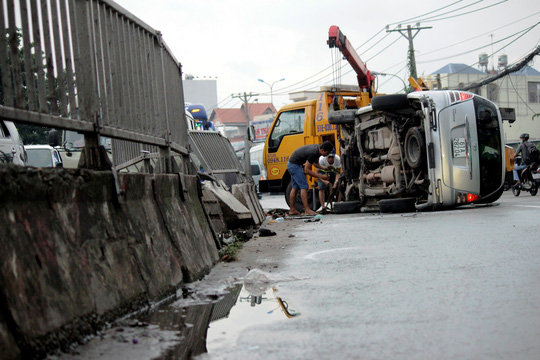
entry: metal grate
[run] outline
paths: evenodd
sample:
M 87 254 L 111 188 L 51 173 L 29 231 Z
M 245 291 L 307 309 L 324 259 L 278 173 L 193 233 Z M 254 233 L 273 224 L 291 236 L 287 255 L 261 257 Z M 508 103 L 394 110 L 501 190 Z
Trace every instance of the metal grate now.
M 234 150 L 229 140 L 217 132 L 209 131 L 189 131 L 189 142 L 194 151 L 203 165 L 205 172 L 213 174 L 228 173 L 239 173 L 244 174 L 244 170 L 234 151 Z

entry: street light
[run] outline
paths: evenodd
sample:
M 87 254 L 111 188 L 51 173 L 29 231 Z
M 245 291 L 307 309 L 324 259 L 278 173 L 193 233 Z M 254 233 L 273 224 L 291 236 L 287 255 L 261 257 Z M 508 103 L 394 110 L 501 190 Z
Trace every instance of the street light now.
M 370 73 L 374 75 L 387 76 L 387 75 L 390 76 L 395 77 L 402 81 L 403 85 L 403 89 L 406 94 L 407 92 L 407 86 L 404 80 L 402 79 L 398 76 L 394 74 L 385 73 L 377 72 L 372 72 Z
M 273 87 L 275 83 L 280 82 L 285 80 L 285 78 L 282 78 L 282 79 L 274 81 L 272 84 L 270 84 L 266 82 L 262 79 L 258 79 L 258 81 L 267 84 L 269 87 L 270 85 L 271 98 L 271 102 L 273 105 Z

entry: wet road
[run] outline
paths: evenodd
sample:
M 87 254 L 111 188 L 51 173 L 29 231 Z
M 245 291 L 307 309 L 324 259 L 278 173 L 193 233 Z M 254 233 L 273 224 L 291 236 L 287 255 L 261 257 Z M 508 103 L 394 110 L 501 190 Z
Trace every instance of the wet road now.
M 257 267 L 283 279 L 297 277 L 303 280 L 280 282 L 275 287 L 280 297 L 292 303 L 299 316 L 269 323 L 251 324 L 225 342 L 222 338 L 218 349 L 211 348 L 213 332 L 209 332 L 209 353 L 199 358 L 206 359 L 435 359 L 540 359 L 540 241 L 538 221 L 540 212 L 540 198 L 525 194 L 517 198 L 506 192 L 496 206 L 480 207 L 432 213 L 373 215 L 326 215 L 319 223 L 305 223 L 298 221 L 289 231 L 297 237 L 268 238 L 251 241 L 244 251 L 261 251 L 243 258 L 244 266 Z
M 278 234 L 271 237 L 256 237 L 245 244 L 236 262 L 218 264 L 206 278 L 184 289 L 189 295 L 154 313 L 157 319 L 144 318 L 133 324 L 118 324 L 91 345 L 77 348 L 74 358 L 125 358 L 131 360 L 153 358 L 160 353 L 166 358 L 184 358 L 203 351 L 205 346 L 208 352 L 195 357 L 200 360 L 233 359 L 540 359 L 540 239 L 539 233 L 540 198 L 524 194 L 517 198 L 507 191 L 496 205 L 430 213 L 325 215 L 319 222 L 304 223 L 301 219 L 262 225 Z M 265 208 L 285 207 L 282 196 L 264 197 L 261 202 Z M 192 344 L 187 348 L 165 351 L 175 341 Z M 250 276 L 259 282 L 245 284 L 245 278 Z M 207 341 L 204 345 L 204 336 L 208 325 Z

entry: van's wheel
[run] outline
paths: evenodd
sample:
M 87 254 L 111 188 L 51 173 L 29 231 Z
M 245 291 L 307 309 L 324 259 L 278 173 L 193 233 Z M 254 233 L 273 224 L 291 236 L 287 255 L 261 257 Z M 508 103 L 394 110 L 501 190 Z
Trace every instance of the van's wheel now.
M 373 97 L 371 105 L 373 110 L 398 110 L 412 108 L 407 98 L 407 94 L 392 94 L 390 95 L 382 95 Z
M 521 191 L 519 186 L 518 185 L 514 185 L 512 188 L 512 192 L 515 197 L 519 196 Z
M 425 157 L 425 143 L 424 136 L 420 128 L 416 127 L 411 127 L 407 132 L 404 145 L 405 158 L 410 167 L 415 169 L 419 168 L 422 164 Z
M 315 206 L 313 206 L 313 190 L 315 189 L 309 189 L 308 192 L 308 202 L 312 208 L 313 207 L 315 208 L 311 210 L 317 211 L 316 210 L 320 207 L 320 202 L 318 197 L 318 193 L 316 193 L 316 197 Z M 300 212 L 304 212 L 305 211 L 301 198 L 301 193 L 298 189 L 297 193 L 295 205 L 297 210 Z M 287 187 L 285 192 L 286 200 L 287 205 L 290 207 L 290 194 L 292 190 L 292 181 L 290 181 Z
M 529 191 L 532 196 L 536 196 L 538 191 L 538 187 L 537 183 L 533 180 L 531 183 L 531 187 Z
M 381 213 L 398 213 L 413 212 L 417 210 L 415 206 L 416 202 L 416 198 L 394 198 L 392 199 L 383 199 L 379 201 L 379 209 Z
M 348 109 L 344 110 L 329 112 L 328 115 L 328 122 L 331 124 L 350 124 L 355 122 L 355 116 L 357 109 Z
M 343 201 L 341 202 L 334 202 L 333 207 L 334 213 L 339 214 L 359 213 L 361 211 L 362 203 L 361 201 Z

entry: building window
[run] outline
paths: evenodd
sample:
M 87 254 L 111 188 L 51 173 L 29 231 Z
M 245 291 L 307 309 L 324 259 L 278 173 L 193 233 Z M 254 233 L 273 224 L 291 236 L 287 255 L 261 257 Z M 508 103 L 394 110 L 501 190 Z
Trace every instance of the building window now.
M 528 85 L 529 102 L 532 103 L 540 103 L 540 82 L 529 82 Z

